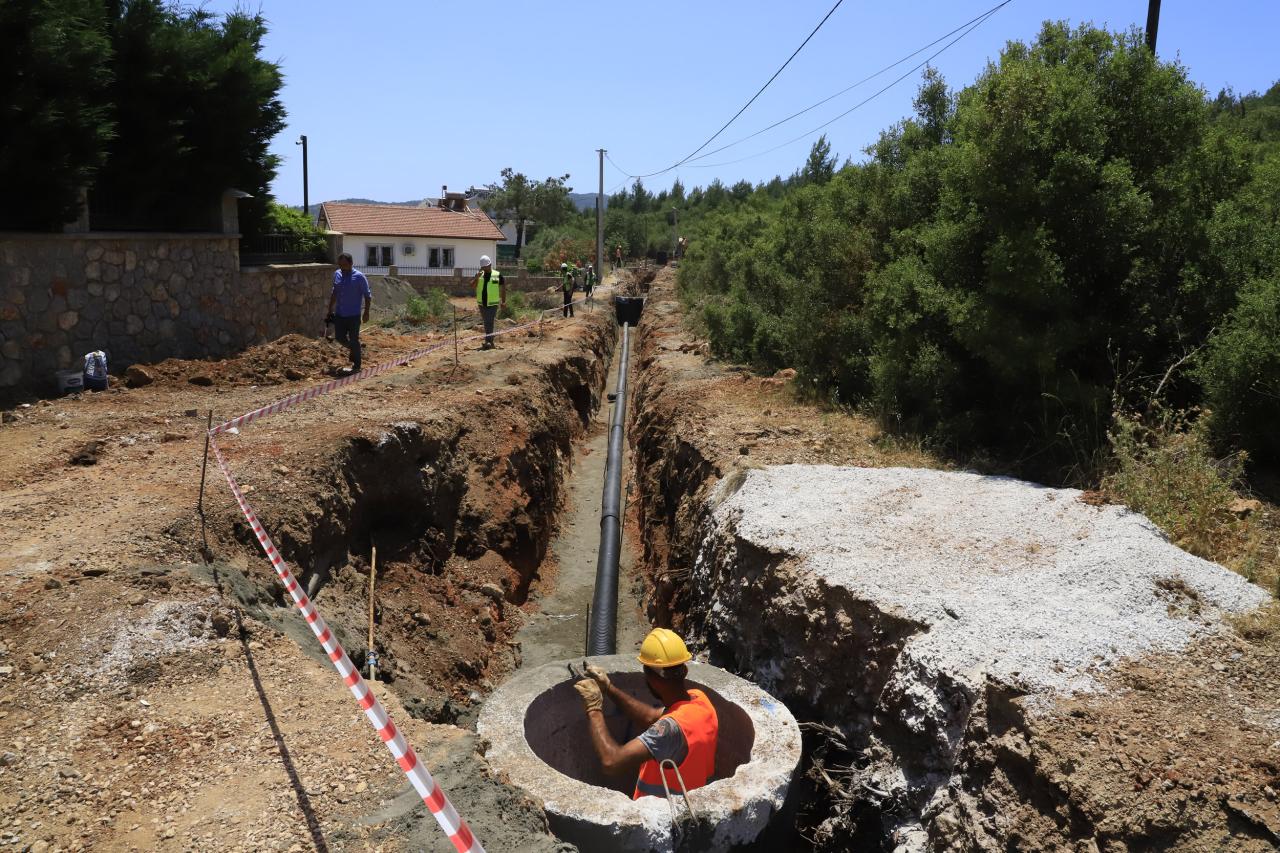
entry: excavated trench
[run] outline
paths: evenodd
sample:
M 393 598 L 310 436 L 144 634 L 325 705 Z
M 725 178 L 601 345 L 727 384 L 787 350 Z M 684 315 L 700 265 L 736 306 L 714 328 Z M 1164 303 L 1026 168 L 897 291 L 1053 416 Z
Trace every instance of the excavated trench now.
M 367 600 L 371 548 L 378 548 L 375 629 L 379 680 L 389 682 L 412 714 L 436 722 L 469 723 L 482 693 L 521 662 L 515 636 L 524 603 L 544 561 L 566 496 L 566 481 L 575 444 L 587 431 L 604 396 L 604 385 L 617 332 L 603 312 L 597 312 L 570 341 L 563 357 L 533 359 L 496 389 L 463 397 L 461 406 L 441 407 L 424 403 L 420 415 L 410 403 L 400 419 L 372 435 L 355 435 L 293 476 L 306 484 L 288 496 L 258 495 L 258 513 L 355 663 L 364 669 L 367 658 Z M 212 526 L 224 532 L 225 550 L 241 555 L 212 565 L 211 574 L 237 596 L 248 612 L 294 637 L 308 654 L 323 656 L 274 577 L 262 563 L 252 531 L 230 510 Z
M 719 511 L 760 472 L 685 416 L 703 401 L 663 359 L 673 348 L 673 302 L 648 306 L 633 359 L 634 414 L 629 432 L 649 620 L 684 632 L 720 667 L 764 687 L 806 725 L 804 781 L 791 787 L 788 803 L 757 849 L 882 850 L 966 849 L 1109 850 L 1109 837 L 1131 845 L 1180 836 L 1155 827 L 1100 831 L 1105 811 L 1062 777 L 1075 762 L 1048 751 L 1019 690 L 1012 681 L 935 668 L 905 652 L 913 643 L 938 634 L 937 623 L 809 575 L 795 551 L 737 531 Z M 468 723 L 480 701 L 522 659 L 512 609 L 524 605 L 552 544 L 555 524 L 568 495 L 569 460 L 601 402 L 617 327 L 603 316 L 585 324 L 581 346 L 555 361 L 535 363 L 515 381 L 452 408 L 424 407 L 370 436 L 355 436 L 303 473 L 300 497 L 259 501 L 259 513 L 357 664 L 364 666 L 368 550 L 378 547 L 377 647 L 381 679 L 390 683 L 412 714 L 432 721 Z M 215 567 L 248 609 L 298 638 L 303 649 L 316 653 L 309 631 L 291 613 L 263 561 L 241 557 Z M 229 510 L 221 524 L 233 549 L 257 557 L 249 529 Z M 692 357 L 684 364 L 703 378 L 715 372 Z M 994 818 L 1008 809 L 1018 815 L 1018 826 Z M 944 604 L 947 619 L 967 615 Z

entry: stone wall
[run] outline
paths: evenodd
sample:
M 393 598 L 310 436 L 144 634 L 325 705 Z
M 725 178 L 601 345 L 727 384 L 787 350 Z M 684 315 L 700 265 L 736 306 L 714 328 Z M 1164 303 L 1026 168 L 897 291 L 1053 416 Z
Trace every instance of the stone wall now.
M 332 266 L 321 264 L 240 269 L 238 234 L 0 234 L 0 396 L 55 391 L 55 370 L 80 366 L 83 354 L 99 348 L 108 352 L 111 374 L 120 375 L 129 364 L 153 362 L 170 357 L 221 357 L 290 332 L 315 332 L 319 329 L 332 279 Z

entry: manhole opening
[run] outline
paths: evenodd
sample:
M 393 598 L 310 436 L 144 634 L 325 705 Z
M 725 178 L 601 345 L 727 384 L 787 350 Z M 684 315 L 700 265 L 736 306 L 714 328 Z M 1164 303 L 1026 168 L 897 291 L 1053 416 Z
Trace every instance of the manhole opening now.
M 525 738 L 533 752 L 550 767 L 575 780 L 620 792 L 629 796 L 633 793 L 635 780 L 606 776 L 591 744 L 581 698 L 567 680 L 537 696 L 527 709 L 524 718 Z M 746 711 L 714 690 L 690 679 L 687 684 L 706 693 L 716 710 L 719 723 L 719 736 L 713 781 L 732 777 L 738 767 L 750 761 L 754 740 L 754 726 Z M 623 744 L 641 733 L 612 703 L 605 700 L 606 725 L 615 740 Z M 656 704 L 639 672 L 611 673 L 610 679 L 619 689 L 645 702 Z

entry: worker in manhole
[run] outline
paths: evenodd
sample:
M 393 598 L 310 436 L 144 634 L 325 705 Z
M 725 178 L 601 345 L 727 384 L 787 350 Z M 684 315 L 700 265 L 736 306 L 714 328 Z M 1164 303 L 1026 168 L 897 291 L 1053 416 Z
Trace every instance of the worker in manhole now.
M 660 709 L 634 698 L 612 685 L 606 671 L 594 665 L 586 666 L 586 677 L 573 685 L 582 698 L 586 710 L 592 743 L 605 772 L 618 777 L 638 773 L 633 800 L 646 795 L 665 796 L 663 774 L 672 793 L 681 793 L 681 778 L 686 791 L 704 787 L 713 775 L 718 736 L 717 713 L 704 692 L 686 685 L 687 663 L 692 657 L 681 638 L 671 630 L 659 628 L 652 630 L 642 642 L 639 658 L 648 690 L 664 705 Z M 603 713 L 603 698 L 606 694 L 643 733 L 621 746 L 607 730 Z M 669 760 L 678 768 L 678 775 L 668 763 L 660 770 L 660 764 Z

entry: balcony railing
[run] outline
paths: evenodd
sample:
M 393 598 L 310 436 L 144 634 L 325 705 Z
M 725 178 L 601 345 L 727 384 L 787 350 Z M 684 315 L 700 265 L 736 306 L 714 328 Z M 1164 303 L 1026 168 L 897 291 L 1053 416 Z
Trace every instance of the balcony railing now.
M 323 245 L 315 246 L 313 241 L 287 234 L 268 234 L 250 238 L 242 238 L 240 246 L 240 263 L 242 267 L 260 266 L 274 264 L 321 263 L 328 261 L 326 250 Z

